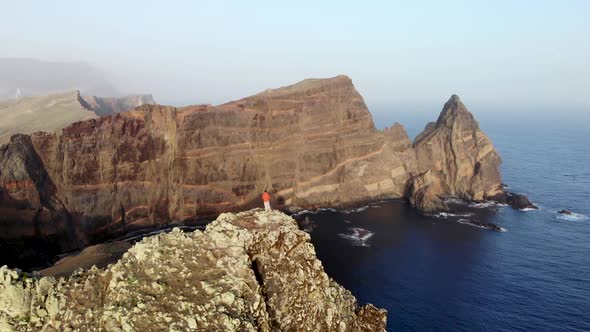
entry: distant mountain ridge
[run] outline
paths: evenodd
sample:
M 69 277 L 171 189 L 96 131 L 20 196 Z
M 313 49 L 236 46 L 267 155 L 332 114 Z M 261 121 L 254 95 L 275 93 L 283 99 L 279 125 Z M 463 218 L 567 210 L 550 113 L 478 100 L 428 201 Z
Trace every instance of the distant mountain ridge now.
M 40 96 L 28 96 L 12 99 L 0 100 L 0 144 L 6 143 L 11 135 L 19 133 L 29 134 L 38 131 L 52 132 L 75 122 L 126 111 L 145 104 L 155 104 L 155 101 L 151 95 L 136 95 L 119 98 L 105 98 L 93 96 L 81 96 L 78 90 Z
M 79 90 L 82 95 L 115 96 L 122 95 L 109 81 L 105 74 L 92 65 L 82 62 L 52 62 L 26 58 L 0 58 L 0 99 L 13 98 L 19 94 L 23 96 L 37 96 L 58 93 L 62 93 L 66 91 Z

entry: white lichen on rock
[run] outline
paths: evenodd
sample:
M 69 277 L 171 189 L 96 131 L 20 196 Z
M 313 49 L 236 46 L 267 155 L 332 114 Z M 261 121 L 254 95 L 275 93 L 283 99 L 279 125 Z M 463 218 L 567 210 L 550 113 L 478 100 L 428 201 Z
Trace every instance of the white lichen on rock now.
M 67 279 L 41 278 L 27 278 L 22 272 L 4 267 L 0 268 L 0 331 L 276 331 L 377 331 L 385 329 L 386 311 L 369 305 L 360 308 L 352 294 L 334 281 L 325 273 L 307 233 L 300 231 L 293 219 L 278 211 L 266 212 L 252 210 L 236 214 L 222 214 L 203 231 L 185 233 L 179 230 L 146 238 L 132 247 L 119 261 L 103 270 L 94 268 L 87 271 L 79 271 Z

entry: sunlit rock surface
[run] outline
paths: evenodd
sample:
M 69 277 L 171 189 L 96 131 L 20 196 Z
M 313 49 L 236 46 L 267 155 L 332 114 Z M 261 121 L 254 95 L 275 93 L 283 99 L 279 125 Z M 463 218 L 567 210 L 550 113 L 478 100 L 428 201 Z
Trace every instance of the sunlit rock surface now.
M 347 76 L 338 76 L 327 79 L 309 79 L 290 86 L 267 90 L 259 94 L 218 106 L 202 105 L 179 108 L 157 105 L 144 105 L 131 111 L 75 123 L 54 133 L 37 132 L 27 137 L 14 137 L 0 151 L 0 172 L 0 230 L 11 229 L 0 233 L 0 246 L 26 253 L 26 247 L 15 242 L 47 240 L 47 252 L 94 243 L 136 229 L 213 217 L 223 212 L 239 211 L 260 205 L 260 192 L 270 190 L 274 207 L 287 206 L 305 208 L 340 206 L 378 199 L 405 198 L 424 213 L 447 208 L 440 198 L 453 197 L 479 201 L 501 193 L 500 160 L 492 144 L 456 95 L 447 102 L 437 122 L 432 124 L 412 143 L 402 125 L 396 124 L 382 131 L 377 130 L 363 99 Z M 40 165 L 33 173 L 27 165 Z
M 32 278 L 5 267 L 0 269 L 0 330 L 5 331 L 307 331 L 385 331 L 386 311 L 370 305 L 359 307 L 353 295 L 326 275 L 307 234 L 299 229 L 293 219 L 277 211 L 251 210 L 236 214 L 226 213 L 221 215 L 203 231 L 184 233 L 177 229 L 169 233 L 149 237 L 136 244 L 116 263 L 103 270 L 94 269 L 57 280 L 51 277 Z

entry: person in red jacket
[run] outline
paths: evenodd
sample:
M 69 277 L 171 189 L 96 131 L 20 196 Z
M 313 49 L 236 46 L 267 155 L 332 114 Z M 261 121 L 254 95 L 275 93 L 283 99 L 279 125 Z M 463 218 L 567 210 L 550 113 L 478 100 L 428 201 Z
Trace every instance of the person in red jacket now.
M 271 211 L 270 202 L 270 198 L 271 198 L 266 189 L 262 195 L 262 199 L 264 203 L 265 211 Z

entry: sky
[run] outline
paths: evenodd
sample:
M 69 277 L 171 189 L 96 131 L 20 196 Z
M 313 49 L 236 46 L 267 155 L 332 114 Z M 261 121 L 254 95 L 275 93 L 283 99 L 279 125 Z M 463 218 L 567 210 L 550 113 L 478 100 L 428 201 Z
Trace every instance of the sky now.
M 377 109 L 385 109 L 389 105 L 410 105 L 415 109 L 443 104 L 454 92 L 470 104 L 495 112 L 501 109 L 554 109 L 558 107 L 590 111 L 590 0 L 405 1 L 201 1 L 57 1 L 0 0 L 0 57 L 25 57 L 53 61 L 83 61 L 100 68 L 120 90 L 129 93 L 152 93 L 160 103 L 178 105 L 202 103 L 218 104 L 312 77 L 329 77 L 341 74 L 350 76 L 367 103 Z

